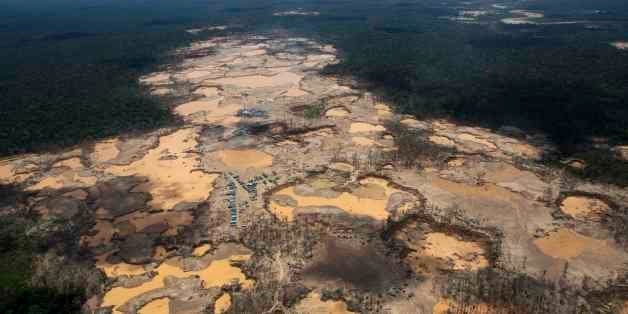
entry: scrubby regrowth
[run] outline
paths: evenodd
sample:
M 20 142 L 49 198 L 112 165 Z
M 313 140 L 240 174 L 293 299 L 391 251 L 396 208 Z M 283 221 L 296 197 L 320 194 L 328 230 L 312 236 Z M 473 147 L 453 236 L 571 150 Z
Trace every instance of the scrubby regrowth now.
M 337 62 L 336 49 L 309 39 L 275 35 L 219 37 L 178 50 L 180 63 L 141 78 L 142 85 L 159 95 L 171 95 L 180 102 L 172 109 L 183 121 L 182 125 L 142 134 L 131 134 L 79 146 L 61 153 L 18 156 L 0 163 L 2 201 L 0 218 L 3 300 L 14 305 L 28 298 L 41 298 L 59 305 L 64 312 L 169 313 L 580 313 L 621 310 L 628 298 L 625 292 L 627 192 L 612 185 L 592 184 L 541 163 L 542 157 L 554 149 L 543 136 L 504 126 L 500 132 L 438 120 L 424 120 L 394 113 L 393 106 L 352 83 L 350 79 L 322 75 L 321 69 Z M 22 283 L 18 292 L 5 293 L 7 281 Z M 512 12 L 527 19 L 541 18 L 525 12 Z M 478 17 L 480 13 L 467 12 L 463 15 Z

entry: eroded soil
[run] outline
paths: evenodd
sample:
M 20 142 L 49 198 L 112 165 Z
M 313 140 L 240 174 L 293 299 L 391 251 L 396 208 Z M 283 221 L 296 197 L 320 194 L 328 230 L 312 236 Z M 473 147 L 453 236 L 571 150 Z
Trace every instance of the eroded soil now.
M 436 280 L 458 273 L 473 273 L 498 265 L 518 266 L 525 262 L 525 274 L 533 278 L 557 277 L 575 283 L 590 277 L 604 289 L 604 282 L 620 273 L 628 259 L 626 249 L 599 217 L 625 209 L 626 191 L 617 187 L 596 185 L 567 177 L 538 163 L 543 154 L 552 153 L 552 147 L 542 134 L 526 134 L 508 125 L 498 131 L 461 125 L 441 120 L 423 120 L 395 114 L 389 105 L 348 80 L 322 75 L 319 70 L 337 61 L 335 48 L 304 38 L 277 37 L 211 38 L 175 52 L 181 55 L 195 55 L 177 65 L 143 77 L 141 82 L 158 94 L 174 93 L 176 84 L 189 84 L 189 92 L 172 111 L 183 118 L 183 125 L 139 135 L 131 134 L 74 148 L 61 153 L 21 156 L 0 162 L 0 183 L 12 183 L 34 194 L 33 208 L 44 220 L 86 214 L 91 220 L 78 242 L 108 280 L 96 301 L 85 305 L 87 311 L 107 308 L 116 313 L 165 313 L 238 312 L 241 298 L 272 294 L 262 306 L 305 313 L 412 312 L 419 310 L 443 314 L 451 304 L 434 286 Z M 395 157 L 397 135 L 387 128 L 392 123 L 425 133 L 425 142 L 453 153 L 427 167 L 407 169 Z M 535 12 L 513 11 L 505 23 L 531 23 L 543 17 Z M 478 302 L 479 314 L 495 306 Z M 322 104 L 319 116 L 304 113 Z M 465 12 L 465 16 L 478 17 L 479 12 Z M 281 15 L 307 14 L 299 10 Z M 212 47 L 212 54 L 198 54 Z M 587 228 L 593 219 L 597 228 Z

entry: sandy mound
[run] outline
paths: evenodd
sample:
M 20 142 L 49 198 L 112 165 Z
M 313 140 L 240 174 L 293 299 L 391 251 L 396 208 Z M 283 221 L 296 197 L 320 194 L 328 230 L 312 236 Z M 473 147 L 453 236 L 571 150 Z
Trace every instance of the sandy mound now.
M 355 122 L 357 123 L 352 123 L 350 126 L 349 132 L 352 133 L 362 133 L 379 132 L 383 132 L 387 130 L 382 126 L 380 125 L 374 125 L 369 123 L 359 122 Z
M 401 124 L 406 127 L 414 129 L 424 129 L 428 126 L 425 123 L 412 118 L 408 118 L 400 121 Z
M 354 168 L 351 164 L 340 162 L 330 163 L 329 168 L 331 169 L 343 172 L 353 172 Z
M 348 110 L 346 108 L 338 107 L 337 108 L 333 108 L 326 111 L 325 114 L 326 117 L 334 118 L 337 117 L 345 117 L 349 115 L 350 114 Z
M 205 244 L 195 247 L 192 253 L 193 256 L 200 257 L 206 254 L 211 248 L 212 247 L 208 244 Z
M 560 207 L 561 211 L 575 218 L 587 218 L 587 217 L 603 215 L 605 213 L 610 209 L 608 205 L 603 201 L 599 199 L 591 197 L 585 196 L 569 196 L 564 199 L 561 203 Z
M 218 152 L 217 155 L 219 160 L 229 167 L 237 168 L 241 169 L 252 168 L 263 168 L 272 166 L 273 157 L 270 155 L 257 150 L 247 149 L 244 150 L 223 150 Z
M 451 147 L 455 146 L 455 142 L 448 138 L 446 137 L 433 135 L 428 138 L 432 143 L 443 146 Z
M 0 162 L 0 182 L 2 182 L 7 183 L 12 181 L 14 173 L 12 164 L 8 162 Z
M 224 313 L 230 308 L 231 304 L 231 295 L 227 293 L 225 293 L 219 297 L 215 302 L 214 307 L 214 313 L 220 314 Z
M 295 310 L 297 313 L 308 314 L 342 314 L 355 313 L 348 311 L 346 303 L 339 301 L 327 300 L 329 301 L 321 301 L 321 295 L 316 292 L 311 292 L 307 297 L 302 300 L 295 306 Z
M 356 137 L 352 137 L 351 140 L 353 144 L 360 146 L 368 146 L 366 147 L 375 146 L 379 146 L 380 144 L 373 140 L 365 137 L 358 136 Z

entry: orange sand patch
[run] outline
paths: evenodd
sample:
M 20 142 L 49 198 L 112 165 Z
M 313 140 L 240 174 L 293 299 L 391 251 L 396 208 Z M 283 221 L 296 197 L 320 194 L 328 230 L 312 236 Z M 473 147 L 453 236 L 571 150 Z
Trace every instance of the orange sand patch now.
M 333 108 L 326 111 L 325 116 L 328 117 L 346 117 L 348 114 L 349 116 L 349 111 L 344 108 L 338 107 L 337 108 Z
M 242 109 L 242 105 L 237 103 L 221 103 L 221 99 L 216 99 L 214 100 L 209 100 L 195 101 L 181 105 L 174 110 L 179 114 L 185 116 L 188 122 L 200 124 L 219 124 L 225 126 L 230 126 L 234 125 L 242 119 L 236 116 L 237 112 Z
M 144 274 L 146 271 L 143 266 L 139 265 L 128 264 L 123 262 L 116 264 L 111 264 L 105 261 L 109 254 L 104 254 L 96 257 L 96 267 L 103 271 L 108 278 L 114 278 L 120 276 L 135 276 Z
M 375 125 L 368 123 L 361 122 L 351 123 L 349 132 L 352 133 L 359 133 L 363 132 L 367 133 L 372 132 L 383 132 L 387 130 L 382 126 L 380 125 Z
M 99 142 L 94 145 L 94 150 L 90 155 L 90 159 L 95 162 L 98 163 L 106 162 L 112 160 L 117 157 L 119 153 L 119 149 L 117 148 L 118 140 L 114 139 L 115 140 L 111 140 Z
M 589 252 L 599 255 L 612 255 L 612 250 L 604 240 L 599 240 L 581 235 L 569 229 L 562 228 L 557 231 L 550 234 L 547 237 L 534 240 L 534 244 L 546 255 L 556 258 L 567 259 L 578 257 L 584 253 Z
M 451 147 L 455 146 L 455 142 L 450 139 L 446 137 L 440 136 L 435 136 L 433 135 L 428 138 L 431 142 L 438 145 Z
M 212 76 L 216 75 L 218 71 L 214 69 L 209 69 L 207 70 L 189 70 L 182 73 L 183 77 L 183 79 L 187 81 L 191 81 L 204 78 L 205 77 Z
M 292 97 L 299 97 L 303 96 L 308 95 L 308 93 L 298 88 L 292 88 L 290 89 L 289 89 L 285 92 L 281 94 L 281 96 Z
M 448 166 L 453 167 L 459 167 L 464 165 L 465 163 L 465 159 L 463 158 L 455 157 L 457 158 L 450 159 L 447 163 Z
M 459 134 L 457 138 L 463 141 L 467 141 L 489 147 L 491 149 L 495 149 L 497 148 L 494 143 L 488 141 L 468 133 L 461 133 L 463 134 Z
M 351 164 L 340 162 L 334 162 L 336 163 L 331 163 L 329 166 L 329 168 L 339 171 L 344 172 L 351 172 L 355 169 L 354 168 Z
M 257 150 L 248 149 L 242 150 L 231 150 L 229 149 L 227 150 L 218 151 L 217 156 L 220 161 L 229 167 L 244 169 L 251 168 L 263 168 L 272 166 L 273 156 Z
M 235 280 L 241 283 L 244 288 L 252 286 L 251 280 L 247 280 L 245 276 L 240 269 L 231 265 L 231 260 L 246 260 L 251 256 L 247 255 L 242 256 L 234 256 L 224 259 L 212 261 L 208 267 L 199 271 L 184 272 L 181 268 L 177 266 L 177 259 L 167 260 L 154 270 L 158 274 L 147 282 L 137 287 L 131 288 L 119 287 L 115 287 L 110 290 L 104 295 L 101 307 L 114 306 L 114 313 L 122 313 L 117 311 L 117 307 L 124 304 L 129 300 L 144 293 L 164 287 L 164 279 L 168 276 L 172 276 L 180 278 L 184 278 L 192 276 L 197 276 L 202 280 L 204 288 L 213 287 L 218 287 Z
M 351 139 L 352 143 L 361 146 L 379 146 L 379 144 L 375 141 L 371 139 L 365 137 L 361 137 L 359 136 L 357 137 L 352 137 Z
M 411 128 L 422 128 L 423 126 L 423 124 L 419 121 L 415 119 L 411 118 L 407 118 L 400 121 L 400 123 L 406 127 Z
M 582 196 L 569 196 L 563 200 L 560 206 L 561 210 L 565 213 L 575 218 L 585 218 L 591 216 L 595 216 L 603 214 L 610 209 L 606 203 L 599 199 L 590 197 Z
M 219 89 L 215 87 L 203 87 L 196 89 L 194 92 L 195 95 L 201 95 L 208 98 L 212 98 L 218 96 L 219 94 Z
M 183 116 L 187 116 L 195 113 L 208 111 L 212 111 L 217 109 L 221 99 L 217 98 L 218 99 L 206 100 L 199 100 L 186 103 L 180 105 L 175 108 L 175 112 L 179 115 Z
M 154 248 L 153 259 L 159 261 L 161 261 L 165 259 L 168 255 L 168 251 L 164 246 L 160 245 Z
M 255 75 L 251 76 L 235 77 L 223 78 L 211 81 L 214 83 L 224 85 L 233 85 L 242 88 L 256 88 L 273 87 L 289 85 L 298 85 L 304 76 L 290 72 L 282 72 L 272 76 Z
M 390 117 L 392 114 L 391 108 L 387 105 L 379 103 L 380 104 L 376 104 L 374 107 L 376 110 L 378 116 L 384 118 Z
M 215 174 L 207 174 L 197 170 L 196 155 L 189 152 L 194 150 L 197 144 L 197 128 L 189 128 L 179 130 L 169 135 L 161 136 L 158 147 L 151 150 L 141 159 L 129 165 L 121 166 L 112 166 L 106 170 L 117 176 L 126 176 L 135 175 L 147 177 L 150 181 L 141 188 L 150 192 L 153 198 L 149 204 L 154 208 L 159 208 L 167 210 L 171 209 L 180 202 L 200 202 L 205 200 L 213 188 L 213 182 L 219 176 Z
M 332 135 L 331 129 L 327 128 L 325 129 L 321 129 L 304 133 L 302 136 L 305 138 L 318 137 L 327 137 Z
M 375 178 L 365 178 L 359 182 L 364 187 L 371 185 L 375 185 L 381 187 L 384 192 L 384 197 L 376 195 L 364 197 L 365 193 L 361 193 L 359 197 L 352 193 L 344 192 L 334 198 L 330 198 L 314 196 L 304 196 L 300 195 L 295 192 L 294 186 L 287 187 L 275 193 L 275 195 L 285 195 L 290 197 L 297 202 L 297 207 L 306 207 L 311 206 L 315 207 L 330 206 L 339 208 L 351 214 L 358 215 L 365 215 L 373 218 L 377 220 L 384 220 L 388 218 L 389 214 L 386 210 L 389 197 L 394 193 L 399 191 L 390 187 L 387 180 Z M 271 201 L 269 205 L 269 210 L 277 216 L 283 219 L 290 221 L 294 220 L 294 207 L 278 205 L 275 201 Z
M 193 256 L 200 257 L 206 254 L 211 248 L 212 247 L 208 244 L 204 244 L 195 248 L 192 253 Z
M 391 111 L 390 107 L 387 105 L 380 103 L 377 104 L 375 104 L 374 107 L 376 110 L 388 111 Z
M 170 312 L 169 305 L 170 307 L 170 302 L 169 298 L 161 298 L 152 301 L 140 308 L 137 313 L 140 314 L 169 314 Z
M 355 312 L 348 311 L 348 308 L 345 302 L 341 301 L 336 301 L 332 300 L 322 301 L 319 293 L 315 292 L 311 292 L 308 296 L 299 302 L 295 307 L 295 312 L 305 314 L 347 314 Z
M 72 158 L 66 159 L 56 162 L 53 166 L 53 167 L 58 168 L 69 168 L 73 170 L 77 170 L 82 168 L 82 164 L 80 158 L 78 157 L 74 157 Z
M 434 305 L 432 312 L 432 314 L 448 314 L 449 310 L 452 305 L 452 301 L 447 299 L 440 299 L 439 302 Z
M 9 182 L 13 181 L 14 172 L 13 167 L 10 162 L 6 162 L 4 163 L 0 162 L 0 182 Z
M 230 307 L 232 303 L 231 300 L 231 295 L 227 293 L 225 293 L 219 297 L 215 302 L 214 307 L 214 313 L 221 314 L 226 312 Z
M 466 306 L 464 310 L 464 314 L 476 314 L 497 313 L 501 313 L 500 308 L 484 303 L 478 303 L 470 306 Z M 433 307 L 432 314 L 445 314 L 452 313 L 457 310 L 458 305 L 453 301 L 449 299 L 443 298 Z
M 36 184 L 26 189 L 26 190 L 30 191 L 34 191 L 41 190 L 48 188 L 53 189 L 60 189 L 66 187 L 74 186 L 79 187 L 84 187 L 91 186 L 95 184 L 98 178 L 92 176 L 86 177 L 79 176 L 75 171 L 69 170 L 57 175 L 47 177 L 42 180 Z
M 452 261 L 454 265 L 453 270 L 476 270 L 481 268 L 488 267 L 488 260 L 483 256 L 484 252 L 483 248 L 478 243 L 458 240 L 454 237 L 441 233 L 428 233 L 424 242 L 424 248 L 422 254 L 446 260 Z
M 463 197 L 471 201 L 474 200 L 486 200 L 497 201 L 507 203 L 517 203 L 525 200 L 522 196 L 507 189 L 491 184 L 486 184 L 479 186 L 469 185 L 443 179 L 433 175 L 430 175 L 430 184 L 435 187 L 460 197 Z

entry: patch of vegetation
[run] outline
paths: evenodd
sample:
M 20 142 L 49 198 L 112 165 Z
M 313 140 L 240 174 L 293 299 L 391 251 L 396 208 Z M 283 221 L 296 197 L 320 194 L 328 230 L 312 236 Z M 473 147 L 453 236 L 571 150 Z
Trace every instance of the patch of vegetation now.
M 325 105 L 321 103 L 316 103 L 318 104 L 312 104 L 304 106 L 303 110 L 303 114 L 306 119 L 320 119 L 321 117 L 324 113 L 325 109 Z
M 386 124 L 387 130 L 393 135 L 395 144 L 398 149 L 390 153 L 389 159 L 400 166 L 406 168 L 421 168 L 429 166 L 437 166 L 441 165 L 456 152 L 453 148 L 445 148 L 436 145 L 428 140 L 428 132 L 421 130 L 407 128 L 397 121 L 391 121 Z
M 524 313 L 528 314 L 543 313 L 615 313 L 620 310 L 625 300 L 625 277 L 607 282 L 608 286 L 602 290 L 594 288 L 594 284 L 589 278 L 585 278 L 581 284 L 570 284 L 564 280 L 536 279 L 516 270 L 508 270 L 500 268 L 487 268 L 474 273 L 455 273 L 447 277 L 446 282 L 441 282 L 441 294 L 452 302 L 449 309 L 453 313 L 468 313 L 474 309 L 483 308 L 482 313 Z M 563 272 L 567 273 L 567 266 Z
M 583 169 L 574 169 L 571 167 L 567 168 L 574 174 L 582 178 L 591 180 L 611 183 L 623 186 L 628 185 L 628 162 L 617 158 L 614 153 L 607 151 L 609 150 L 592 149 L 574 154 L 573 157 L 584 161 L 586 165 Z
M 76 227 L 81 225 L 72 221 L 60 220 L 44 221 L 31 214 L 27 207 L 23 206 L 23 195 L 13 187 L 0 187 L 0 195 L 7 196 L 0 205 L 9 210 L 0 213 L 0 313 L 79 313 L 86 297 L 96 294 L 103 280 L 99 272 L 94 271 L 88 259 L 78 254 L 78 235 Z

